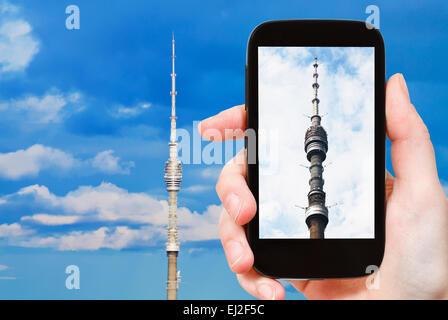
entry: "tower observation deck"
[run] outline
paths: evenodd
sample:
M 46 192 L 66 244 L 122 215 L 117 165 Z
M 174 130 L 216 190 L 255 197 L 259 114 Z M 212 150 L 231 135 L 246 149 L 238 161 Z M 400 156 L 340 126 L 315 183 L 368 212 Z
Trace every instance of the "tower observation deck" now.
M 310 163 L 309 171 L 311 176 L 309 180 L 310 191 L 308 193 L 308 205 L 305 212 L 306 216 L 306 223 L 310 232 L 310 239 L 323 239 L 325 230 L 328 223 L 328 209 L 325 204 L 326 195 L 323 189 L 324 184 L 323 173 L 324 169 L 322 164 L 325 159 L 328 148 L 327 134 L 325 130 L 321 125 L 321 117 L 319 114 L 319 107 L 318 90 L 319 86 L 318 81 L 318 74 L 317 70 L 318 66 L 317 57 L 316 57 L 313 64 L 314 70 L 313 76 L 314 80 L 312 87 L 314 91 L 314 97 L 312 101 L 313 107 L 313 113 L 311 116 L 311 126 L 306 130 L 304 146 L 307 159 Z

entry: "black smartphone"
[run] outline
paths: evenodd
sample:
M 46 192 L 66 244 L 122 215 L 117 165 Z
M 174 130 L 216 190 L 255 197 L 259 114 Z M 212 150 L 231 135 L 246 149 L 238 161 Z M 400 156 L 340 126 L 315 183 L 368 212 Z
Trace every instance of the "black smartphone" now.
M 250 36 L 247 49 L 246 84 L 247 131 L 246 138 L 247 162 L 247 182 L 257 202 L 257 215 L 246 227 L 247 236 L 254 255 L 254 269 L 265 276 L 289 279 L 307 279 L 359 277 L 370 273 L 380 266 L 384 254 L 385 238 L 385 55 L 384 43 L 380 32 L 364 22 L 336 20 L 285 20 L 266 22 L 256 27 Z

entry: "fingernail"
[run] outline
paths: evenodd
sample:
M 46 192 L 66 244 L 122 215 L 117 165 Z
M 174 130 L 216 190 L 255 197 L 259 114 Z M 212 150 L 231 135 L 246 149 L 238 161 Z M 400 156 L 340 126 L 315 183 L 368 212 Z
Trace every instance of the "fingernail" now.
M 230 263 L 231 268 L 236 265 L 243 255 L 243 248 L 240 242 L 231 240 L 227 243 L 226 247 Z
M 409 92 L 407 87 L 406 82 L 403 75 L 401 74 L 400 73 L 399 79 L 400 87 L 403 93 L 407 98 L 409 101 L 410 99 Z
M 236 223 L 240 213 L 242 203 L 240 199 L 236 194 L 232 193 L 227 196 L 225 207 L 226 205 L 226 207 L 227 212 L 234 218 L 234 220 Z
M 275 298 L 275 289 L 270 285 L 263 283 L 258 286 L 257 289 L 258 292 L 261 297 L 261 299 L 266 300 L 274 300 Z

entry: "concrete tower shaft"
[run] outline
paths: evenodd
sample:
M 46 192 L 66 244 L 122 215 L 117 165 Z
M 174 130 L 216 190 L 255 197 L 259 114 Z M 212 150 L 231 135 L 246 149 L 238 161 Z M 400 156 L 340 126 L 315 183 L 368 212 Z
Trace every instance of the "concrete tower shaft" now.
M 326 226 L 328 223 L 328 210 L 325 205 L 326 195 L 323 189 L 324 184 L 323 173 L 324 169 L 322 163 L 326 158 L 326 154 L 328 150 L 328 145 L 327 134 L 325 130 L 321 125 L 321 117 L 319 114 L 319 110 L 318 87 L 319 89 L 317 67 L 318 69 L 317 56 L 314 62 L 314 71 L 313 75 L 314 81 L 312 85 L 314 92 L 314 97 L 312 101 L 313 107 L 313 113 L 311 117 L 311 126 L 306 130 L 305 137 L 304 148 L 307 155 L 307 159 L 311 164 L 309 168 L 310 173 L 310 177 L 309 181 L 310 189 L 308 193 L 308 206 L 306 209 L 306 223 L 310 231 L 310 239 L 323 239 Z

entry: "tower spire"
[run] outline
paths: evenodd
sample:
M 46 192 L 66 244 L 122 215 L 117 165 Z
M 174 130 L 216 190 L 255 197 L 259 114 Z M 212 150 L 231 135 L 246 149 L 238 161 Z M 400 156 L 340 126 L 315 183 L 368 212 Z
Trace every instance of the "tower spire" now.
M 314 72 L 313 76 L 314 78 L 314 82 L 312 86 L 314 90 L 314 98 L 312 102 L 313 102 L 313 115 L 319 115 L 319 107 L 318 90 L 319 86 L 318 81 L 318 74 L 317 67 L 318 69 L 317 57 L 315 57 L 314 63 L 313 68 L 314 66 Z
M 312 85 L 314 92 L 314 97 L 312 101 L 313 107 L 313 113 L 311 117 L 312 123 L 315 125 L 319 125 L 320 123 L 321 118 L 319 114 L 319 105 L 320 101 L 318 97 L 318 90 L 319 86 L 318 81 L 318 70 L 317 72 L 318 64 L 317 57 L 315 57 L 313 67 L 314 67 L 314 71 L 313 75 L 314 81 Z
M 172 98 L 171 119 L 171 131 L 170 142 L 176 142 L 176 105 L 175 107 L 176 99 L 176 94 L 177 96 L 176 88 L 175 79 L 176 81 L 175 64 L 175 43 L 174 34 L 173 32 L 172 45 L 172 71 L 171 75 L 172 81 L 172 89 L 170 93 L 170 94 Z
M 315 57 L 313 66 L 314 70 L 313 76 L 314 80 L 312 85 L 314 92 L 314 97 L 312 101 L 313 107 L 313 113 L 311 117 L 311 125 L 307 130 L 305 136 L 305 150 L 308 160 L 311 164 L 309 168 L 311 178 L 309 180 L 310 190 L 308 193 L 308 206 L 306 209 L 306 223 L 309 229 L 311 239 L 323 239 L 326 226 L 328 223 L 328 209 L 325 204 L 326 195 L 323 189 L 324 182 L 323 175 L 323 168 L 322 164 L 326 157 L 326 153 L 328 149 L 327 133 L 321 125 L 321 118 L 319 114 L 319 107 L 318 90 L 319 86 L 318 81 L 318 74 L 317 70 L 318 66 L 317 57 Z
M 168 225 L 167 229 L 168 233 L 168 240 L 166 244 L 166 250 L 168 258 L 168 270 L 167 293 L 167 300 L 173 300 L 177 299 L 178 280 L 177 265 L 177 258 L 180 247 L 178 240 L 177 215 L 177 193 L 180 189 L 180 184 L 182 179 L 181 164 L 177 157 L 178 155 L 176 129 L 176 113 L 175 98 L 177 94 L 175 87 L 175 80 L 176 76 L 175 71 L 175 44 L 174 35 L 173 33 L 172 46 L 172 71 L 171 75 L 172 81 L 172 88 L 170 94 L 172 98 L 171 115 L 171 127 L 169 147 L 169 158 L 165 165 L 165 173 L 164 177 L 166 185 L 166 189 L 169 194 L 169 202 Z

